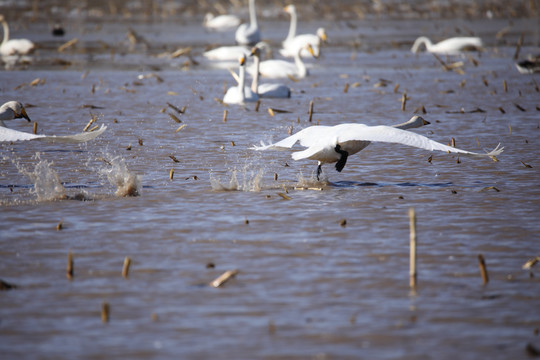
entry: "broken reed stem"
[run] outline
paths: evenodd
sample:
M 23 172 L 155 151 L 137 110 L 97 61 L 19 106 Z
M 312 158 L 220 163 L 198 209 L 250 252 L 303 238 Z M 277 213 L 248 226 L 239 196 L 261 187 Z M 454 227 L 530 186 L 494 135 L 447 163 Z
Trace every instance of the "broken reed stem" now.
M 417 250 L 416 220 L 415 211 L 412 207 L 409 209 L 410 231 L 410 288 L 416 288 L 417 282 L 416 258 Z
M 406 107 L 407 95 L 405 90 L 402 95 L 401 102 L 401 110 L 404 111 L 405 111 Z
M 311 100 L 309 106 L 309 110 L 308 115 L 309 113 L 308 121 L 311 122 L 312 122 L 313 108 L 314 105 L 313 100 Z
M 521 33 L 521 35 L 516 45 L 516 48 L 513 59 L 516 60 L 518 59 L 521 47 L 523 43 L 524 39 L 524 33 Z
M 109 321 L 110 313 L 110 306 L 107 302 L 103 302 L 102 304 L 101 311 L 101 319 L 103 323 L 107 323 Z
M 485 285 L 487 284 L 489 280 L 487 271 L 486 264 L 484 258 L 482 254 L 479 254 L 478 257 L 479 266 L 481 271 L 482 281 L 483 279 L 483 284 Z
M 123 278 L 127 278 L 129 274 L 129 270 L 131 262 L 131 258 L 126 256 L 124 260 L 123 266 L 122 273 Z
M 33 127 L 33 134 L 37 134 L 37 129 L 38 125 L 37 122 L 34 122 Z
M 68 258 L 66 271 L 66 275 L 69 280 L 71 280 L 73 277 L 74 273 L 73 260 L 73 256 L 71 251 L 69 251 L 68 254 Z
M 170 169 L 170 177 L 169 175 L 170 180 L 173 180 L 174 174 L 174 169 Z
M 259 109 L 261 102 L 260 100 L 257 100 L 255 107 L 255 112 L 258 112 L 259 110 Z
M 215 288 L 220 287 L 225 284 L 228 280 L 238 274 L 238 270 L 228 270 L 210 283 L 210 286 L 215 287 Z
M 228 111 L 226 110 L 224 110 L 223 117 L 223 122 L 226 122 L 227 121 L 227 117 Z

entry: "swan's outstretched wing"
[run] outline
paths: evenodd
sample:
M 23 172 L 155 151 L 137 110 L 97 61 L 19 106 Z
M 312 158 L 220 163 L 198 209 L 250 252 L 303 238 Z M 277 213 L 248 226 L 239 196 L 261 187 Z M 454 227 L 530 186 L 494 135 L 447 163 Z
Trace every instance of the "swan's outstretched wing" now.
M 61 143 L 77 143 L 86 142 L 95 138 L 102 134 L 106 130 L 106 126 L 102 125 L 100 129 L 90 132 L 84 132 L 72 135 L 62 136 L 58 136 L 52 135 L 52 136 L 32 134 L 2 127 L 0 127 L 0 142 L 14 142 L 19 141 L 38 140 L 42 140 L 50 142 Z
M 499 145 L 493 150 L 487 153 L 475 153 L 442 144 L 432 140 L 424 136 L 409 131 L 387 126 L 357 126 L 361 124 L 342 124 L 335 127 L 338 143 L 344 143 L 348 141 L 365 141 L 378 142 L 395 143 L 423 149 L 431 151 L 436 150 L 446 152 L 482 156 L 495 156 L 501 154 L 504 148 Z
M 311 126 L 300 131 L 278 142 L 271 144 L 266 145 L 261 142 L 261 146 L 254 146 L 250 149 L 261 151 L 261 150 L 274 149 L 281 150 L 285 149 L 289 149 L 293 147 L 295 143 L 300 142 L 300 146 L 309 147 L 313 146 L 319 142 L 324 138 L 324 134 L 332 127 L 328 126 Z

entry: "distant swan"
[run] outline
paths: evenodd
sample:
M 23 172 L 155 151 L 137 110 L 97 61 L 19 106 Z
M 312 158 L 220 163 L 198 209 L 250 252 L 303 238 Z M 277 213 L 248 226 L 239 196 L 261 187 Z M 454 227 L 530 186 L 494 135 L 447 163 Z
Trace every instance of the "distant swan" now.
M 209 50 L 203 53 L 203 56 L 209 60 L 222 61 L 237 61 L 239 57 L 244 56 L 248 56 L 250 53 L 248 46 L 240 45 L 235 46 L 223 46 Z
M 327 40 L 326 32 L 324 28 L 319 28 L 315 34 L 306 34 L 296 35 L 297 21 L 296 7 L 292 4 L 285 7 L 284 11 L 290 14 L 291 20 L 288 35 L 282 44 L 283 48 L 279 51 L 281 55 L 287 57 L 294 57 L 298 50 L 307 44 L 311 44 L 315 58 L 316 57 L 320 56 L 320 50 L 321 44 Z M 305 57 L 309 56 L 307 49 L 302 49 L 301 56 Z
M 520 61 L 515 64 L 518 71 L 522 74 L 540 73 L 540 55 L 530 55 L 524 60 Z
M 239 68 L 238 85 L 229 88 L 226 93 L 222 101 L 227 104 L 242 104 L 246 101 L 250 102 L 258 100 L 258 95 L 251 90 L 250 88 L 245 86 L 245 56 L 242 56 L 239 60 Z
M 261 36 L 257 21 L 255 4 L 255 0 L 249 0 L 249 5 L 250 23 L 249 25 L 245 23 L 240 25 L 236 31 L 235 35 L 235 39 L 238 44 L 243 45 L 253 45 L 257 43 L 261 40 Z
M 298 49 L 294 59 L 294 63 L 285 60 L 277 59 L 271 59 L 260 62 L 259 67 L 259 72 L 262 77 L 271 78 L 286 78 L 288 77 L 303 78 L 308 75 L 308 71 L 301 57 L 300 53 L 302 49 L 307 49 L 310 54 L 314 55 L 313 49 L 309 43 L 304 48 Z M 253 77 L 256 71 L 255 66 L 251 66 L 247 70 Z
M 256 45 L 252 50 L 251 54 L 254 58 L 255 68 L 251 90 L 259 95 L 259 97 L 272 98 L 289 98 L 291 95 L 291 91 L 289 87 L 283 84 L 267 83 L 259 84 L 259 76 L 260 54 L 260 48 Z
M 228 14 L 215 16 L 211 13 L 207 13 L 204 19 L 203 26 L 210 30 L 219 31 L 226 31 L 232 28 L 235 28 L 239 26 L 241 21 L 237 16 Z
M 30 120 L 22 104 L 16 101 L 11 101 L 4 104 L 0 107 L 0 134 L 0 142 L 10 142 L 34 140 L 43 140 L 51 142 L 66 143 L 76 143 L 89 141 L 99 136 L 106 130 L 106 126 L 102 125 L 100 129 L 92 132 L 85 132 L 73 135 L 63 136 L 58 136 L 54 135 L 50 136 L 44 135 L 38 135 L 5 128 L 4 120 L 11 120 L 19 118 L 24 118 L 30 121 Z
M 412 53 L 417 53 L 421 45 L 424 44 L 428 52 L 437 53 L 447 54 L 451 55 L 454 54 L 458 54 L 463 51 L 470 50 L 477 50 L 481 49 L 483 45 L 482 40 L 478 37 L 455 37 L 444 40 L 435 44 L 433 44 L 429 38 L 423 36 L 416 39 L 411 49 Z
M 317 180 L 321 172 L 321 164 L 337 162 L 335 166 L 338 172 L 342 171 L 349 156 L 361 151 L 372 142 L 396 143 L 419 148 L 431 151 L 436 150 L 447 152 L 481 156 L 496 156 L 504 151 L 500 144 L 492 151 L 484 154 L 474 153 L 438 143 L 424 136 L 405 130 L 408 128 L 422 126 L 425 120 L 420 117 L 416 116 L 406 123 L 394 126 L 368 126 L 363 124 L 347 123 L 334 126 L 312 126 L 304 129 L 289 137 L 271 145 L 253 146 L 253 150 L 284 149 L 291 148 L 297 142 L 308 149 L 292 153 L 293 160 L 310 159 L 318 161 L 317 174 Z
M 21 55 L 25 55 L 31 52 L 35 49 L 35 45 L 32 41 L 25 39 L 9 39 L 9 26 L 3 15 L 0 15 L 0 21 L 2 24 L 4 34 L 2 42 L 0 46 L 0 55 L 2 56 Z

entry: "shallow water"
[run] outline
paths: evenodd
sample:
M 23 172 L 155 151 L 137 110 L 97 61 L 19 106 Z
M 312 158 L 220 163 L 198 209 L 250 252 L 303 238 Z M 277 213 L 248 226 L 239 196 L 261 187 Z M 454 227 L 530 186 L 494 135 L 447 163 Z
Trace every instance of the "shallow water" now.
M 513 66 L 514 45 L 522 31 L 526 33 L 521 55 L 538 52 L 538 24 L 533 20 L 513 19 L 510 31 L 500 40 L 494 35 L 511 23 L 503 20 L 451 21 L 404 20 L 324 23 L 331 39 L 320 60 L 309 62 L 311 76 L 298 82 L 285 80 L 294 91 L 291 99 L 263 100 L 257 112 L 254 104 L 225 107 L 216 100 L 233 81 L 227 71 L 202 60 L 203 44 L 221 43 L 233 35 L 201 32 L 199 18 L 190 21 L 134 22 L 128 24 L 153 44 L 129 49 L 126 22 L 105 21 L 98 29 L 91 21 L 78 26 L 68 23 L 69 35 L 60 41 L 47 35 L 48 22 L 34 22 L 16 35 L 35 37 L 41 45 L 31 64 L 1 72 L 1 99 L 22 101 L 40 133 L 62 135 L 80 132 L 92 117 L 109 128 L 101 137 L 84 145 L 62 145 L 33 142 L 0 145 L 0 278 L 18 287 L 1 293 L 0 305 L 0 349 L 6 358 L 189 358 L 282 359 L 329 358 L 428 359 L 527 358 L 527 344 L 538 348 L 540 290 L 537 270 L 522 270 L 525 261 L 539 255 L 540 165 L 538 161 L 540 130 L 538 76 L 520 75 Z M 314 161 L 292 161 L 289 152 L 254 152 L 248 148 L 262 141 L 278 140 L 308 125 L 309 101 L 314 101 L 313 123 L 363 122 L 370 125 L 403 123 L 424 105 L 429 126 L 414 131 L 446 144 L 454 137 L 457 147 L 474 151 L 491 150 L 500 142 L 506 149 L 496 162 L 488 158 L 460 157 L 377 143 L 350 158 L 342 173 L 324 165 L 323 182 L 316 182 Z M 463 74 L 443 70 L 433 55 L 409 53 L 412 40 L 421 33 L 452 37 L 457 29 L 470 29 L 485 39 L 486 51 L 443 61 L 463 61 Z M 416 209 L 418 233 L 418 289 L 411 291 L 408 284 L 409 227 L 408 208 Z M 288 23 L 280 18 L 261 22 L 270 43 L 278 45 Z M 211 288 L 208 283 L 230 268 L 240 273 L 221 288 Z M 186 56 L 174 59 L 159 54 L 192 45 L 193 64 Z M 479 253 L 486 259 L 490 282 L 483 287 L 477 259 Z M 81 40 L 73 49 L 58 54 L 55 48 L 74 36 Z M 74 278 L 67 281 L 65 272 L 69 250 L 74 255 Z M 120 276 L 125 256 L 133 260 L 128 280 Z M 32 123 L 10 121 L 10 128 L 32 132 Z M 110 321 L 101 323 L 101 303 L 110 303 Z M 408 95 L 405 111 L 400 110 L 403 90 Z M 271 116 L 268 107 L 288 111 Z M 178 115 L 167 103 L 187 110 Z M 63 66 L 53 59 L 70 60 L 71 66 Z M 45 82 L 35 86 L 27 85 L 38 77 Z M 175 114 L 186 127 L 172 120 L 168 113 Z M 306 31 L 319 24 L 307 22 Z

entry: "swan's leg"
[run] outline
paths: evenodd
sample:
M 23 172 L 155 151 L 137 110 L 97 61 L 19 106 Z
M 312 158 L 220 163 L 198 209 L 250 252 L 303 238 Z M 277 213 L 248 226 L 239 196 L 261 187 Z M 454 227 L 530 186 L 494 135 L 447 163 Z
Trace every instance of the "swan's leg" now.
M 341 157 L 335 166 L 337 171 L 340 172 L 342 171 L 347 161 L 348 155 L 349 155 L 347 151 L 341 150 L 341 147 L 338 143 L 335 148 L 335 151 L 341 155 Z
M 322 167 L 321 169 L 322 164 L 319 161 L 317 169 L 317 179 L 318 181 L 321 179 L 319 178 L 322 171 Z

